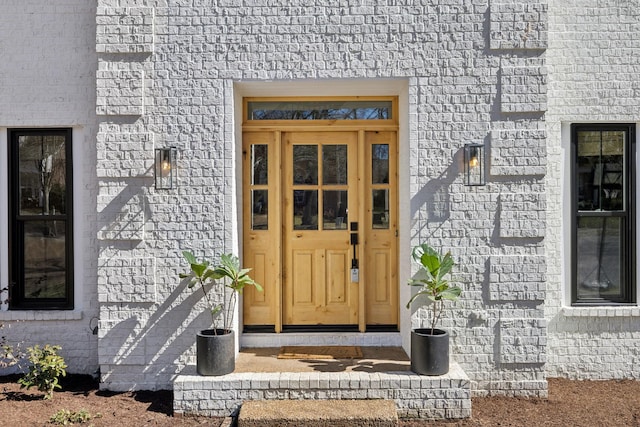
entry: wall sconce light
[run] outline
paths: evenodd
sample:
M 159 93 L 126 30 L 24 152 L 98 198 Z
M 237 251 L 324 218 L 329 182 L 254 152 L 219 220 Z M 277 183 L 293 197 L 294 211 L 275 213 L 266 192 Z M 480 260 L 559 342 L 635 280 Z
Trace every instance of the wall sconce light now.
M 464 163 L 465 185 L 470 186 L 482 186 L 486 184 L 485 179 L 485 144 L 466 144 L 464 148 Z
M 155 189 L 172 189 L 175 185 L 176 163 L 176 157 L 177 149 L 173 146 L 168 148 L 159 148 L 155 149 L 154 173 L 155 175 Z

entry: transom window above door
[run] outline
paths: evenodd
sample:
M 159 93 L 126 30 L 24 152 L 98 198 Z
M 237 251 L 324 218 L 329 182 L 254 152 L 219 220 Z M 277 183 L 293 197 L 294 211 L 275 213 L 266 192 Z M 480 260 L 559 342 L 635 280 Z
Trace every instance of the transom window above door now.
M 394 110 L 395 104 L 391 98 L 373 98 L 363 97 L 357 99 L 347 98 L 342 99 L 338 98 L 325 99 L 317 98 L 313 100 L 279 99 L 262 98 L 258 99 L 247 99 L 245 107 L 246 121 L 308 121 L 312 120 L 341 121 L 367 121 L 394 120 L 397 116 Z

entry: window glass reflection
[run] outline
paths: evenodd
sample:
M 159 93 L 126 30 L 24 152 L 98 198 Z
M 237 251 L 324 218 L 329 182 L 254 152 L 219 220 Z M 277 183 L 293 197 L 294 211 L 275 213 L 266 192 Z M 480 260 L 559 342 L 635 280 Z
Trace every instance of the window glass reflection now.
M 294 226 L 294 230 L 318 230 L 318 190 L 294 190 L 293 192 Z
M 65 298 L 66 292 L 65 225 L 65 221 L 30 221 L 24 223 L 24 245 L 23 264 L 24 278 L 24 298 Z
M 302 184 L 311 185 L 318 185 L 318 145 L 293 145 L 293 165 L 294 169 L 293 184 L 296 185 Z
M 388 144 L 372 144 L 372 184 L 385 184 L 389 182 L 389 148 Z
M 372 228 L 377 229 L 389 229 L 389 191 L 386 189 L 377 189 L 372 191 L 372 199 L 373 203 L 372 216 Z
M 66 195 L 66 186 L 65 137 L 54 135 L 23 135 L 18 138 L 19 150 L 20 214 L 25 215 L 52 215 L 65 213 Z
M 252 230 L 268 230 L 268 190 L 254 190 L 251 192 L 252 198 Z
M 624 180 L 625 175 L 624 166 L 624 149 L 626 136 L 624 131 L 582 131 L 578 133 L 577 150 L 577 172 L 576 177 L 578 210 L 582 211 L 605 210 L 624 210 L 624 189 L 626 184 Z
M 347 230 L 347 209 L 348 192 L 345 190 L 335 191 L 325 190 L 323 193 L 323 230 Z
M 582 217 L 578 219 L 577 230 L 577 270 L 578 298 L 604 298 L 609 300 L 622 297 L 623 281 L 623 241 L 624 219 L 619 217 Z
M 329 101 L 253 101 L 248 103 L 248 120 L 387 120 L 392 118 L 392 102 L 381 100 L 360 101 L 350 100 L 341 101 L 337 100 Z
M 323 184 L 328 185 L 343 184 L 347 183 L 347 145 L 325 145 L 322 147 L 323 157 Z
M 251 183 L 254 185 L 268 185 L 268 146 L 263 144 L 259 145 L 251 145 L 251 152 L 252 176 Z

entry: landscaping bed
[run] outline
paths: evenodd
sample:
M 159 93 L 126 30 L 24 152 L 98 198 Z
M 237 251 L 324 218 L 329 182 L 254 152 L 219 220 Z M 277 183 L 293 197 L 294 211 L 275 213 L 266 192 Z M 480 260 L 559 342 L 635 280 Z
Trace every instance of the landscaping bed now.
M 58 414 L 59 419 L 78 417 L 91 418 L 81 425 L 106 426 L 189 426 L 204 425 L 218 427 L 224 420 L 204 417 L 172 417 L 172 393 L 168 391 L 147 391 L 120 393 L 100 391 L 97 382 L 90 377 L 72 375 L 62 379 L 63 389 L 55 392 L 52 400 L 43 400 L 43 394 L 34 389 L 21 389 L 16 377 L 0 377 L 0 425 L 15 426 L 34 426 L 55 425 L 50 422 L 51 417 Z M 469 420 L 433 422 L 403 420 L 400 425 L 404 427 L 443 426 L 618 426 L 640 426 L 640 381 L 573 381 L 561 379 L 549 379 L 549 399 L 533 399 L 490 397 L 473 399 L 473 418 Z

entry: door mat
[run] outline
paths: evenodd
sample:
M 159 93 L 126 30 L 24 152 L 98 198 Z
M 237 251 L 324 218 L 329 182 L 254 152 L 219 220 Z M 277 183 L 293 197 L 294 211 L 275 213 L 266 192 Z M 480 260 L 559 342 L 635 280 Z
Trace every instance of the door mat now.
M 297 359 L 304 360 L 327 359 L 359 359 L 363 357 L 361 347 L 359 346 L 281 346 L 278 356 L 278 359 Z

